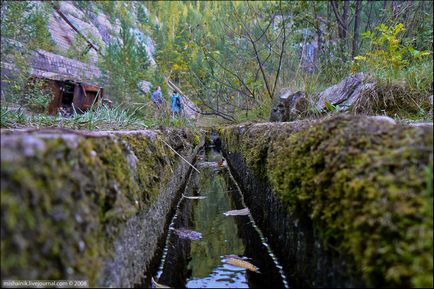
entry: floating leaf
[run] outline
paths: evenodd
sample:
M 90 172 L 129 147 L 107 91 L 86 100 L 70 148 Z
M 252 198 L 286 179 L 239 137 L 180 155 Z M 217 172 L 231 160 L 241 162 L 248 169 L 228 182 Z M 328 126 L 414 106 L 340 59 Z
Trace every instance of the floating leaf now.
M 169 288 L 171 287 L 161 284 L 157 283 L 154 279 L 153 276 L 151 279 L 153 287 L 154 288 Z
M 199 240 L 202 238 L 202 234 L 199 232 L 183 228 L 179 228 L 181 229 L 174 229 L 175 234 L 179 236 L 182 239 L 195 240 Z
M 245 209 L 235 210 L 228 211 L 224 213 L 222 213 L 226 216 L 237 216 L 246 215 L 250 214 L 250 212 L 248 208 L 243 208 Z
M 259 268 L 237 256 L 230 255 L 230 258 L 229 256 L 225 256 L 225 257 L 223 260 L 223 262 L 231 265 L 243 268 L 249 270 L 253 272 L 260 273 L 259 270 Z
M 187 196 L 183 194 L 182 195 L 183 197 L 187 199 L 197 200 L 206 199 L 206 196 Z

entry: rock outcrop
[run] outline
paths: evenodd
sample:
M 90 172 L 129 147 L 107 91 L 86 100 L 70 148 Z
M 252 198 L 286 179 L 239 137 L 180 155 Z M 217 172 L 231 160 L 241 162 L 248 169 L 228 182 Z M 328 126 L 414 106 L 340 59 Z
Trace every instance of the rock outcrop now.
M 89 40 L 100 49 L 104 50 L 109 43 L 118 36 L 120 29 L 120 20 L 114 21 L 111 17 L 105 14 L 104 11 L 98 10 L 92 7 L 92 3 L 87 4 L 88 8 L 82 8 L 73 1 L 61 1 L 56 3 L 59 7 L 59 11 Z M 59 49 L 68 50 L 75 42 L 76 37 L 80 37 L 66 21 L 53 9 L 50 15 L 48 27 L 53 40 Z M 154 43 L 150 37 L 136 28 L 133 33 L 138 40 L 145 45 L 151 64 L 155 64 L 155 60 L 153 56 L 155 51 L 155 47 Z M 99 56 L 95 50 L 91 49 L 89 52 L 91 61 L 96 64 Z

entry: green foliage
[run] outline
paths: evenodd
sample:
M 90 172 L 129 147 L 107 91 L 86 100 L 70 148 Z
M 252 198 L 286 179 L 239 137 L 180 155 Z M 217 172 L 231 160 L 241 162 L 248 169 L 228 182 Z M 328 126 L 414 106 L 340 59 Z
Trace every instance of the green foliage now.
M 110 108 L 103 106 L 94 110 L 88 110 L 83 114 L 79 114 L 75 115 L 72 119 L 65 119 L 67 125 L 72 126 L 76 128 L 99 129 L 120 129 L 143 128 L 148 128 L 133 111 L 118 106 L 114 108 Z
M 7 89 L 5 89 L 5 94 L 1 96 L 5 98 L 1 101 L 4 101 L 7 103 L 16 103 L 14 104 L 22 103 L 25 96 L 27 84 L 29 80 L 30 74 L 28 64 L 29 59 L 28 58 L 29 56 L 26 50 L 21 46 L 16 43 L 5 43 L 5 45 L 2 45 L 2 57 L 10 56 L 6 59 L 14 64 L 16 69 L 13 75 L 10 76 L 6 74 L 2 76 L 2 81 L 7 85 Z
M 247 17 L 250 12 L 247 5 L 241 3 L 215 2 L 211 3 L 177 2 L 166 2 L 159 5 L 150 5 L 156 12 L 160 22 L 153 28 L 154 38 L 157 43 L 157 52 L 156 59 L 163 73 L 170 76 L 189 96 L 206 111 L 210 109 L 215 112 L 223 111 L 232 117 L 250 111 L 260 103 L 262 98 L 267 98 L 264 84 L 258 71 L 253 71 L 257 68 L 252 52 L 252 48 L 245 39 L 241 39 L 236 35 L 243 32 L 240 22 L 230 15 L 239 13 L 240 18 L 246 17 L 250 30 L 254 24 L 254 20 Z M 274 73 L 272 67 L 276 65 L 276 58 L 273 54 L 273 61 L 267 62 L 265 72 L 268 76 Z M 272 7 L 262 3 L 253 3 L 255 17 L 259 18 L 258 7 Z M 266 49 L 266 40 L 259 44 L 263 59 L 267 58 Z M 266 24 L 267 15 L 257 24 Z M 261 33 L 256 26 L 255 37 Z M 235 33 L 229 30 L 236 29 Z M 274 48 L 278 48 L 277 42 Z M 226 29 L 227 24 L 231 26 Z
M 364 55 L 355 56 L 355 60 L 366 62 L 371 70 L 391 70 L 395 74 L 400 70 L 404 68 L 412 62 L 430 55 L 431 53 L 427 51 L 418 51 L 408 44 L 402 44 L 402 40 L 398 36 L 401 32 L 405 31 L 404 25 L 400 23 L 393 27 L 389 27 L 383 23 L 378 26 L 375 29 L 377 33 L 370 31 L 365 32 L 361 35 L 369 40 L 371 45 L 371 50 Z
M 367 112 L 372 113 L 382 114 L 386 113 L 390 116 L 399 118 L 428 121 L 432 121 L 432 105 L 430 104 L 428 96 L 432 95 L 433 71 L 433 61 L 431 57 L 423 61 L 419 61 L 396 73 L 394 77 L 391 76 L 390 71 L 380 70 L 371 72 L 377 83 L 376 89 L 368 94 L 369 102 L 365 106 Z M 370 106 L 374 109 L 369 110 Z
M 14 62 L 15 70 L 12 77 L 4 76 L 3 81 L 7 86 L 4 97 L 4 105 L 13 104 L 26 107 L 28 110 L 36 112 L 42 112 L 46 111 L 52 96 L 45 88 L 45 82 L 40 79 L 30 78 L 28 63 L 28 54 L 22 47 L 11 56 Z
M 14 65 L 11 76 L 8 74 L 2 75 L 2 82 L 7 85 L 2 101 L 4 105 L 12 104 L 24 106 L 33 111 L 40 112 L 45 111 L 50 100 L 51 96 L 45 91 L 43 82 L 35 79 L 30 80 L 29 62 L 31 54 L 31 50 L 40 49 L 56 52 L 55 46 L 48 30 L 49 13 L 50 9 L 48 3 L 27 1 L 7 1 L 2 4 L 2 20 L 1 24 L 2 38 L 2 44 L 1 51 L 3 60 Z
M 386 114 L 394 117 L 416 119 L 431 119 L 433 115 L 429 115 L 430 107 L 427 96 L 432 94 L 433 70 L 432 52 L 424 50 L 416 50 L 402 34 L 405 30 L 404 25 L 400 23 L 394 26 L 388 26 L 382 23 L 375 28 L 375 32 L 369 31 L 363 33 L 363 37 L 369 40 L 370 44 L 369 50 L 364 54 L 355 57 L 356 62 L 353 67 L 354 71 L 360 69 L 368 73 L 374 77 L 377 83 L 376 89 L 368 95 L 368 99 L 363 108 L 366 113 Z
M 27 122 L 27 118 L 23 110 L 21 109 L 16 110 L 18 111 L 13 111 L 4 105 L 1 106 L 0 123 L 0 128 L 17 127 L 23 126 L 28 123 Z
M 253 105 L 251 109 L 241 110 L 237 111 L 234 113 L 235 117 L 235 122 L 256 121 L 266 121 L 268 120 L 271 109 L 271 104 L 272 104 L 271 100 L 267 99 L 265 99 L 258 105 Z
M 79 35 L 75 35 L 71 44 L 67 50 L 63 52 L 64 56 L 81 61 L 87 63 L 89 63 L 90 58 L 89 51 L 88 43 L 80 36 Z
M 109 16 L 111 21 L 114 21 L 116 17 L 116 11 L 115 13 L 117 2 L 115 1 L 94 1 L 95 5 L 104 12 L 104 14 L 108 15 Z
M 76 114 L 69 118 L 47 115 L 42 113 L 38 114 L 27 115 L 24 110 L 21 109 L 14 111 L 6 107 L 2 107 L 1 116 L 1 127 L 9 128 L 24 127 L 54 127 L 78 129 L 98 130 L 99 129 L 115 130 L 128 129 L 141 129 L 149 127 L 137 113 L 136 111 L 132 111 L 118 106 L 114 108 L 110 108 L 103 106 L 97 109 L 88 111 L 83 114 Z
M 47 112 L 48 106 L 52 99 L 52 94 L 45 89 L 45 84 L 44 80 L 37 79 L 33 79 L 27 82 L 23 100 L 24 105 L 31 111 L 36 112 Z
M 109 78 L 106 80 L 107 86 L 111 93 L 111 97 L 118 102 L 123 102 L 127 103 L 134 99 L 140 98 L 140 93 L 137 86 L 140 80 L 148 79 L 148 75 L 149 59 L 144 44 L 138 41 L 131 30 L 127 22 L 123 21 L 122 20 L 120 34 L 118 39 L 111 43 L 110 43 L 102 60 L 101 66 L 105 69 L 110 72 Z
M 55 52 L 55 47 L 48 29 L 49 14 L 50 8 L 48 3 L 29 1 L 4 1 L 2 4 L 2 18 L 1 25 L 2 37 L 8 38 L 20 42 L 30 49 L 41 49 Z

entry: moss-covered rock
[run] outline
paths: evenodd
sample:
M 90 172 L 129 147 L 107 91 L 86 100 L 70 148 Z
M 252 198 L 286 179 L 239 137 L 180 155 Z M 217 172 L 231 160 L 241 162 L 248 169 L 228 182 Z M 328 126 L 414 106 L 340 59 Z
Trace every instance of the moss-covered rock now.
M 2 279 L 88 279 L 91 286 L 101 284 L 104 265 L 107 260 L 115 257 L 114 242 L 121 234 L 127 221 L 147 209 L 154 204 L 160 192 L 173 176 L 174 171 L 179 162 L 172 151 L 162 141 L 171 142 L 182 141 L 180 152 L 190 153 L 195 136 L 183 130 L 173 130 L 160 134 L 150 131 L 131 133 L 116 132 L 98 134 L 62 133 L 2 133 L 1 146 L 1 266 Z
M 222 138 L 229 153 L 240 153 L 245 159 L 247 165 L 257 177 L 269 180 L 272 188 L 289 212 L 298 212 L 309 216 L 318 232 L 330 247 L 336 248 L 354 262 L 354 266 L 369 286 L 394 286 L 433 287 L 433 220 L 432 171 L 433 137 L 432 128 L 412 127 L 393 124 L 384 120 L 365 117 L 352 117 L 343 115 L 334 118 L 312 122 L 305 121 L 301 122 L 234 126 L 221 129 Z

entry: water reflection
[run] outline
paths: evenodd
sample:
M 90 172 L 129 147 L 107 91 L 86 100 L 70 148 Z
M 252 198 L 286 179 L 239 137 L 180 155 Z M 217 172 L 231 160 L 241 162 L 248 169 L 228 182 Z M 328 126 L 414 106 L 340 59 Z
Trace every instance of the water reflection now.
M 186 228 L 202 233 L 202 239 L 195 241 L 182 239 L 170 230 L 166 247 L 167 255 L 162 261 L 163 265 L 157 275 L 159 283 L 174 287 L 200 288 L 221 287 L 241 288 L 264 287 L 284 287 L 280 273 L 252 224 L 249 216 L 237 216 L 227 217 L 222 214 L 227 211 L 242 208 L 235 195 L 231 196 L 230 192 L 235 192 L 236 188 L 228 176 L 227 170 L 213 166 L 202 166 L 200 174 L 193 172 L 184 194 L 189 196 L 196 195 L 202 195 L 208 198 L 199 200 L 182 199 L 178 207 L 173 223 L 174 228 Z M 260 269 L 261 273 L 255 273 L 242 268 L 223 263 L 223 256 L 232 254 L 244 257 Z M 210 150 L 205 153 L 204 162 L 217 162 L 222 159 L 221 154 L 215 150 Z

